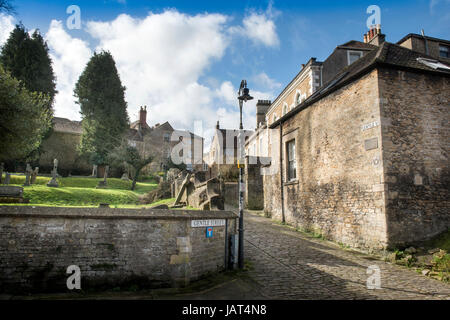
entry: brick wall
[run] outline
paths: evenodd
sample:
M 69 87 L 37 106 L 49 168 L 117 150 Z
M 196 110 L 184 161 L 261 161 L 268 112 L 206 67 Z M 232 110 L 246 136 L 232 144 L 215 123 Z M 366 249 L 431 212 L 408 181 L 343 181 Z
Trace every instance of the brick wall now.
M 384 179 L 387 196 L 386 200 L 389 242 L 395 245 L 426 239 L 450 228 L 450 173 L 448 153 L 450 149 L 450 78 L 402 71 L 383 69 L 379 74 L 379 83 L 382 106 L 383 151 L 384 165 Z
M 228 233 L 235 233 L 235 214 L 223 211 L 216 212 L 156 210 L 134 210 L 128 209 L 17 207 L 0 206 L 0 292 L 31 291 L 65 291 L 67 277 L 66 270 L 69 265 L 78 265 L 81 270 L 81 288 L 85 290 L 105 286 L 110 287 L 129 286 L 133 284 L 144 287 L 183 285 L 206 274 L 223 269 L 225 261 L 225 227 L 214 227 L 213 238 L 205 238 L 206 228 L 191 228 L 191 219 L 229 219 Z

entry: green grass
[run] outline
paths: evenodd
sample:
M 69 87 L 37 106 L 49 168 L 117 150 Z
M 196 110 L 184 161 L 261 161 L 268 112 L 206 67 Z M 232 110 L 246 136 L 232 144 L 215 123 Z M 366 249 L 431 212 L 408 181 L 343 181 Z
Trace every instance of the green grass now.
M 24 197 L 30 200 L 29 205 L 60 206 L 97 206 L 101 203 L 108 203 L 112 206 L 119 205 L 127 205 L 136 207 L 139 203 L 139 196 L 157 188 L 157 183 L 150 183 L 138 182 L 134 191 L 130 191 L 131 185 L 131 181 L 126 181 L 115 178 L 111 178 L 107 180 L 107 188 L 103 189 L 96 189 L 97 183 L 103 179 L 91 178 L 58 178 L 59 188 L 52 188 L 45 186 L 51 178 L 45 177 L 38 177 L 35 184 L 28 187 L 24 187 Z M 21 186 L 25 181 L 25 176 L 11 175 L 11 185 L 16 185 Z

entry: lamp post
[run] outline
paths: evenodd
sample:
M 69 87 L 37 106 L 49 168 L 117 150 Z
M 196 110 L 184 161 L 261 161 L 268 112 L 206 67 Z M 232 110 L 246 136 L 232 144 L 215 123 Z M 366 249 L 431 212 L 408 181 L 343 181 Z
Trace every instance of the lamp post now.
M 242 120 L 242 113 L 243 103 L 253 99 L 253 97 L 249 95 L 249 90 L 247 86 L 246 80 L 242 80 L 240 86 L 238 93 L 238 97 L 240 112 L 239 140 L 239 158 L 238 162 L 239 170 L 239 231 L 238 264 L 239 268 L 242 269 L 244 268 L 244 222 L 243 218 L 244 210 L 244 189 L 243 176 L 244 174 L 242 164 L 244 157 L 243 125 Z

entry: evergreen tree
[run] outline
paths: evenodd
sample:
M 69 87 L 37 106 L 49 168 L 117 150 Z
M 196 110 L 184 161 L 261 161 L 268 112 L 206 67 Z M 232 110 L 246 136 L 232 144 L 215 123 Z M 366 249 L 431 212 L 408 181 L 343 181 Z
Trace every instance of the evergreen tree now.
M 30 92 L 21 85 L 20 81 L 12 77 L 10 73 L 6 72 L 0 64 L 0 138 L 0 161 L 10 162 L 17 160 L 30 160 L 25 158 L 40 145 L 43 136 L 50 126 L 51 118 L 51 114 L 47 108 L 49 101 L 48 96 L 41 93 L 34 92 Z
M 6 70 L 10 72 L 13 77 L 21 81 L 27 90 L 31 92 L 36 92 L 45 94 L 50 97 L 47 108 L 51 111 L 54 97 L 57 92 L 56 90 L 55 75 L 54 75 L 48 47 L 38 29 L 30 36 L 23 25 L 16 25 L 9 38 L 2 48 L 0 58 L 0 62 Z
M 75 86 L 74 95 L 78 98 L 77 102 L 80 106 L 82 118 L 82 124 L 83 132 L 79 149 L 82 154 L 89 155 L 92 163 L 102 165 L 108 163 L 108 155 L 116 146 L 120 145 L 121 140 L 129 127 L 129 121 L 126 109 L 128 104 L 125 101 L 125 88 L 122 84 L 112 55 L 108 52 L 94 53 L 94 54 L 88 63 Z

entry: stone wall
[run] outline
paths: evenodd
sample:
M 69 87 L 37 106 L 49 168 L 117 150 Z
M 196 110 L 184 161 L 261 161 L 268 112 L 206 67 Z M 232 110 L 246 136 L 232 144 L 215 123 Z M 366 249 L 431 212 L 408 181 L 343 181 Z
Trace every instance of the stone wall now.
M 230 205 L 236 207 L 238 207 L 239 203 L 239 189 L 238 182 L 225 182 L 223 185 L 224 189 L 223 194 L 225 204 Z
M 78 155 L 77 146 L 80 144 L 81 134 L 69 132 L 60 132 L 54 131 L 42 144 L 42 153 L 39 160 L 40 173 L 49 173 L 53 168 L 53 162 L 55 158 L 58 159 L 58 169 L 59 173 L 65 175 L 70 173 L 74 175 L 85 175 L 90 174 L 92 170 L 92 166 L 88 163 L 87 159 L 84 159 Z
M 383 69 L 379 74 L 379 82 L 382 111 L 382 138 L 384 166 L 384 187 L 386 191 L 386 207 L 389 242 L 395 245 L 399 245 L 429 238 L 445 230 L 450 227 L 450 168 L 449 164 L 450 136 L 450 77 L 445 77 L 394 70 Z
M 261 168 L 262 166 L 259 160 L 259 157 L 251 157 L 247 156 L 245 163 L 245 172 L 244 176 L 245 190 L 244 194 L 245 200 L 245 207 L 252 210 L 262 210 L 264 207 L 264 198 L 263 181 L 263 177 L 261 173 Z
M 331 239 L 355 247 L 384 248 L 387 243 L 384 203 L 384 191 L 381 184 L 383 173 L 381 154 L 381 138 L 377 72 L 373 71 L 355 82 L 334 92 L 282 123 L 283 186 L 284 216 L 282 216 L 281 201 L 280 170 L 273 176 L 264 176 L 265 210 L 270 212 L 273 217 L 279 220 L 283 219 L 290 224 L 319 232 Z M 286 143 L 295 139 L 297 170 L 295 180 L 287 181 L 287 160 Z M 272 159 L 272 166 L 279 166 L 279 159 Z M 273 141 L 268 148 L 272 148 Z
M 204 219 L 228 219 L 228 234 L 235 234 L 235 216 L 232 212 L 219 211 L 212 212 L 194 211 L 113 209 L 107 208 L 60 208 L 0 206 L 0 292 L 35 291 L 65 291 L 67 277 L 66 270 L 69 265 L 78 265 L 81 270 L 81 288 L 85 290 L 100 287 L 126 287 L 134 284 L 140 287 L 151 287 L 184 285 L 209 273 L 224 269 L 225 261 L 225 227 L 214 227 L 213 238 L 205 238 L 206 228 L 191 228 L 191 220 Z

